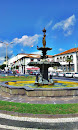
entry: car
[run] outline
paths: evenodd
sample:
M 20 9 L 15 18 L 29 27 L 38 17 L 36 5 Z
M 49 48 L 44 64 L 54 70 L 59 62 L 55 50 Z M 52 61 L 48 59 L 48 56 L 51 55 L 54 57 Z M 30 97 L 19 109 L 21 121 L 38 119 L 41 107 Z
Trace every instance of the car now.
M 65 73 L 65 77 L 73 78 L 71 77 L 73 77 L 73 73 L 67 72 L 69 73 Z
M 30 75 L 34 75 L 33 74 L 32 70 L 31 72 L 29 72 Z
M 74 73 L 73 76 L 74 78 L 78 78 L 78 73 Z
M 12 74 L 14 73 L 10 70 L 8 70 L 8 73 Z
M 59 77 L 64 77 L 65 75 L 65 74 L 61 72 L 59 73 L 58 74 Z
M 53 71 L 52 76 L 57 76 L 57 74 L 58 73 L 54 72 Z

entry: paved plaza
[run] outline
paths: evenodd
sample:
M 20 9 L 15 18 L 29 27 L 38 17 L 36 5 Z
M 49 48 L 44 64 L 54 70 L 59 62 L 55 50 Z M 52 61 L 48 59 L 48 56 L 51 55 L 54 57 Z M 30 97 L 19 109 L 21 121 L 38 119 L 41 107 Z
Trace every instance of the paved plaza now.
M 78 103 L 78 96 L 77 96 L 73 97 L 75 96 L 71 97 L 29 97 L 25 95 L 11 95 L 8 93 L 3 92 L 0 88 L 0 100 L 4 101 L 15 102 L 25 103 L 40 104 L 63 104 L 74 103 Z

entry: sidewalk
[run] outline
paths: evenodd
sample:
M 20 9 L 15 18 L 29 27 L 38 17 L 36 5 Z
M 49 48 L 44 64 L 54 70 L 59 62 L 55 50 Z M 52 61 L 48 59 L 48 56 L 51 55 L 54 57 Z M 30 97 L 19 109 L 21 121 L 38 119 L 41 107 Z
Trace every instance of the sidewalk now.
M 25 95 L 11 95 L 8 93 L 3 92 L 0 88 L 0 100 L 4 101 L 15 102 L 25 103 L 38 104 L 63 104 L 74 103 L 78 103 L 78 96 L 77 96 L 73 97 L 75 96 L 71 97 L 55 97 L 57 98 L 53 97 L 29 97 Z

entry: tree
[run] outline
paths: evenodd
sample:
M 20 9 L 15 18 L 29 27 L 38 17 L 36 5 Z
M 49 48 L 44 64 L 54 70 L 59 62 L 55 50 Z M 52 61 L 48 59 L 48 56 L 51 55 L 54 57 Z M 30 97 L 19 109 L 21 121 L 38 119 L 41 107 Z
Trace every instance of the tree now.
M 0 69 L 3 69 L 1 70 L 5 69 L 6 65 L 5 64 L 1 64 L 3 65 L 0 65 Z
M 70 71 L 70 63 L 74 60 L 70 57 L 72 56 L 68 57 L 67 57 L 66 61 L 69 62 L 69 73 Z
M 19 69 L 19 66 L 16 66 L 16 69 Z
M 9 60 L 9 57 L 7 55 L 7 60 Z M 6 60 L 6 55 L 4 60 L 5 62 Z

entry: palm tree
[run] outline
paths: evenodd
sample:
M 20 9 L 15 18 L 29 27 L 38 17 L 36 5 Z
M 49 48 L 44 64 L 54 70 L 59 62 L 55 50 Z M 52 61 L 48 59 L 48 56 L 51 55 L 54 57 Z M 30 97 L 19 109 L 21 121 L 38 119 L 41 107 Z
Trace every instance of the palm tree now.
M 70 57 L 72 56 L 68 57 L 67 57 L 66 61 L 69 62 L 69 73 L 70 71 L 70 63 L 74 60 Z

